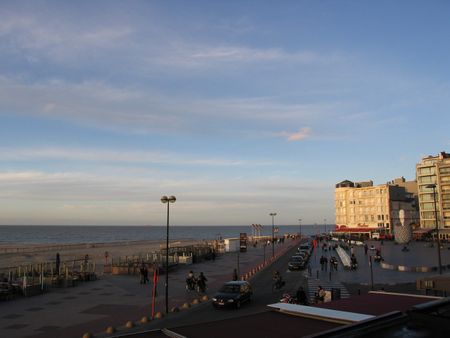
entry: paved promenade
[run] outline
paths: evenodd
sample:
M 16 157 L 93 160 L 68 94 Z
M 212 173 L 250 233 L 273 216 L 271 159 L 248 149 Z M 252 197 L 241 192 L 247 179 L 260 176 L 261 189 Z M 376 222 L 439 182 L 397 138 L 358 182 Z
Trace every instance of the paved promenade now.
M 310 263 L 311 269 L 311 275 L 305 272 L 308 282 L 310 297 L 312 300 L 319 284 L 327 290 L 334 288 L 340 288 L 342 298 L 346 297 L 350 294 L 356 294 L 358 289 L 367 290 L 371 283 L 371 274 L 369 262 L 369 256 L 375 255 L 375 250 L 369 250 L 366 256 L 363 246 L 358 246 L 354 245 L 354 252 L 358 262 L 358 270 L 352 270 L 344 269 L 338 258 L 336 251 L 332 250 L 323 251 L 320 244 L 311 257 Z M 413 266 L 438 266 L 437 247 L 430 247 L 429 243 L 423 242 L 413 242 L 408 245 L 409 252 L 402 251 L 403 246 L 396 244 L 392 241 L 384 241 L 384 243 L 377 241 L 367 241 L 369 248 L 373 246 L 380 249 L 385 262 L 394 265 Z M 415 283 L 417 279 L 425 276 L 438 274 L 438 271 L 426 272 L 404 272 L 396 270 L 392 270 L 382 269 L 379 262 L 373 262 L 373 281 L 375 288 L 389 290 L 396 290 L 395 286 L 400 284 Z M 339 262 L 338 271 L 332 271 L 330 274 L 329 264 L 326 270 L 322 270 L 320 263 L 320 256 L 325 255 L 328 259 L 332 256 L 336 256 Z M 442 266 L 450 264 L 450 255 L 449 244 L 445 244 L 441 250 Z M 403 289 L 404 292 L 411 291 L 415 291 L 415 286 L 411 286 L 409 290 Z M 450 269 L 447 268 L 443 273 L 450 273 Z M 332 245 L 336 242 L 330 241 Z
M 138 276 L 115 276 L 103 275 L 96 281 L 83 283 L 76 287 L 60 289 L 53 289 L 46 294 L 28 298 L 22 298 L 0 303 L 0 336 L 13 338 L 18 337 L 52 337 L 79 338 L 86 332 L 104 332 L 108 326 L 119 327 L 124 325 L 128 321 L 137 321 L 144 316 L 151 316 L 151 284 L 140 285 Z M 186 302 L 190 303 L 194 299 L 200 296 L 195 292 L 185 292 L 185 279 L 189 270 L 194 270 L 196 274 L 203 272 L 208 279 L 206 295 L 211 296 L 226 281 L 231 280 L 233 269 L 237 267 L 238 253 L 228 253 L 219 256 L 213 261 L 205 261 L 197 264 L 186 266 L 182 265 L 174 271 L 169 274 L 169 308 L 179 307 Z M 265 250 L 261 245 L 257 248 L 249 247 L 247 253 L 239 253 L 239 265 L 242 275 L 264 262 L 264 255 L 267 260 L 271 257 L 272 249 L 269 245 Z M 164 288 L 165 276 L 161 274 L 158 286 L 157 311 L 165 312 L 164 299 Z M 283 244 L 275 244 L 275 252 L 277 256 L 296 246 L 299 241 L 293 240 L 288 240 Z

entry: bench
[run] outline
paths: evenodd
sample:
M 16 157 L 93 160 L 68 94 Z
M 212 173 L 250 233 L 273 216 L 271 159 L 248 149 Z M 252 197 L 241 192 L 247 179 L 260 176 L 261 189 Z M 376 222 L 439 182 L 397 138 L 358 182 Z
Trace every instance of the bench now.
M 351 268 L 351 261 L 350 257 L 346 251 L 340 246 L 339 245 L 336 249 L 336 251 L 345 269 L 346 268 Z

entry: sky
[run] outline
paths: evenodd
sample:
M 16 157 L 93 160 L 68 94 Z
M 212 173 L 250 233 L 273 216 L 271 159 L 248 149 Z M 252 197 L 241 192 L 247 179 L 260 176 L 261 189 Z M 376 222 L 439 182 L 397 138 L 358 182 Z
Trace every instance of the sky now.
M 450 56 L 450 3 L 446 1 L 265 1 L 15 1 L 4 1 L 0 1 L 0 225 L 165 225 L 167 207 L 159 201 L 162 195 L 175 195 L 178 201 L 170 206 L 170 223 L 176 225 L 224 225 L 271 224 L 269 213 L 276 211 L 275 224 L 329 224 L 334 224 L 334 186 L 345 178 L 353 181 L 372 180 L 379 185 L 403 175 L 407 180 L 415 179 L 415 165 L 425 156 L 449 150 L 450 140 Z

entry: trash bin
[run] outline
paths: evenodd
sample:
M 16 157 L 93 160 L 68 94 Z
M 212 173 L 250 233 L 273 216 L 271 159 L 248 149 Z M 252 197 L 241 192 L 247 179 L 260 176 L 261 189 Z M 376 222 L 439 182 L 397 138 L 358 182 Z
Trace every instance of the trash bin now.
M 331 291 L 331 299 L 333 300 L 337 300 L 341 299 L 341 290 L 338 288 L 332 288 Z

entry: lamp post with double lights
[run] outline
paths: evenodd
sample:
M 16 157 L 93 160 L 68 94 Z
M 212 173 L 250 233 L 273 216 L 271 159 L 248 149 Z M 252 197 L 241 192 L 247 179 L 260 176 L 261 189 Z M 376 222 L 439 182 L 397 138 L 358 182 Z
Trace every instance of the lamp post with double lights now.
M 165 302 L 166 314 L 170 313 L 169 312 L 168 307 L 168 291 L 169 277 L 168 279 L 169 273 L 169 207 L 170 203 L 175 203 L 177 197 L 173 196 L 168 197 L 166 196 L 162 196 L 160 201 L 164 204 L 167 204 L 167 218 L 166 239 L 166 257 L 165 272 L 166 276 L 165 285 Z
M 274 217 L 278 214 L 276 213 L 271 213 L 269 214 L 272 218 L 272 258 L 274 258 Z
M 440 241 L 439 231 L 438 222 L 437 203 L 436 196 L 436 184 L 429 184 L 424 187 L 433 189 L 434 208 L 435 218 L 435 227 L 437 239 L 438 255 L 439 274 L 442 274 L 441 254 Z

